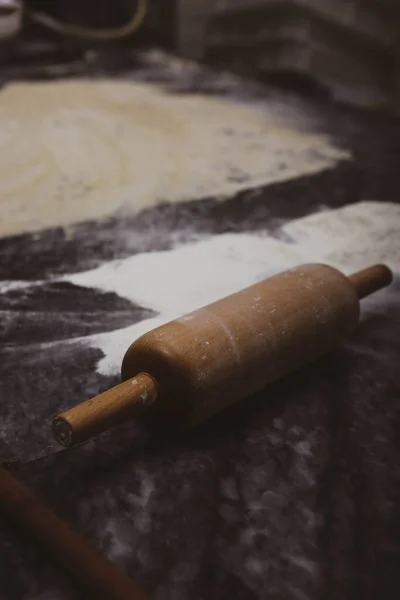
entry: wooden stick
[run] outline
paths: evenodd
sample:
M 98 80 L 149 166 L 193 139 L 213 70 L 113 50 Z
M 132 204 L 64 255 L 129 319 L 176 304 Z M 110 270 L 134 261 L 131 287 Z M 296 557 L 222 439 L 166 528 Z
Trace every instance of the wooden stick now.
M 393 279 L 392 271 L 386 266 L 381 264 L 378 264 L 357 272 L 349 276 L 349 281 L 354 285 L 359 299 L 362 299 L 375 292 L 389 285 Z
M 150 600 L 149 596 L 143 592 L 139 586 L 103 555 L 92 547 L 83 537 L 73 530 L 24 485 L 18 481 L 6 470 L 0 467 L 0 512 L 17 528 L 34 539 L 42 548 L 48 552 L 50 557 L 95 599 L 112 600 Z
M 390 284 L 392 277 L 390 269 L 383 265 L 375 265 L 348 277 L 326 264 L 303 265 L 274 276 L 155 329 L 135 340 L 127 350 L 121 367 L 122 384 L 59 415 L 53 422 L 54 435 L 61 444 L 68 446 L 81 442 L 120 423 L 151 407 L 151 418 L 166 428 L 185 427 L 195 425 L 224 409 L 230 404 L 250 396 L 277 379 L 288 374 L 322 355 L 347 337 L 358 323 L 360 310 L 360 299 Z
M 157 387 L 155 381 L 148 375 L 143 373 L 110 389 L 94 398 L 88 400 L 61 414 L 54 419 L 52 424 L 54 437 L 63 445 L 67 447 L 75 445 L 92 437 L 139 414 L 153 403 L 157 395 Z

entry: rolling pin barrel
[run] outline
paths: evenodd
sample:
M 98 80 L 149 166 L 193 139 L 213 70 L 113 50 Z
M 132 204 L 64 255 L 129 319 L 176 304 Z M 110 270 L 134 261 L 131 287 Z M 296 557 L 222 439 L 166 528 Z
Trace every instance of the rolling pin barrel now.
M 319 264 L 308 264 L 281 273 L 151 331 L 134 342 L 127 351 L 123 360 L 121 385 L 60 415 L 53 423 L 55 436 L 65 445 L 77 443 L 123 420 L 140 407 L 148 407 L 154 417 L 171 426 L 185 427 L 199 423 L 233 403 L 260 390 L 267 384 L 317 358 L 344 339 L 356 326 L 359 316 L 359 299 L 391 282 L 391 271 L 381 264 L 367 269 L 348 278 L 334 268 Z M 125 399 L 122 409 L 114 394 L 117 389 Z M 144 393 L 138 393 L 138 373 Z

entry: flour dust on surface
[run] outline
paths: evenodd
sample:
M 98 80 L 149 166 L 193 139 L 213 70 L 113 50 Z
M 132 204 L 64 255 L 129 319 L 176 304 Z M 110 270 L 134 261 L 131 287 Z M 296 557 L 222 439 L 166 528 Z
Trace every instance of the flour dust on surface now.
M 227 233 L 203 238 L 195 242 L 182 245 L 178 244 L 172 249 L 164 252 L 140 253 L 125 259 L 106 262 L 98 268 L 87 272 L 65 275 L 62 280 L 78 286 L 112 292 L 154 312 L 158 315 L 118 330 L 85 337 L 81 340 L 102 350 L 104 357 L 98 364 L 99 373 L 118 374 L 123 356 L 129 345 L 141 335 L 154 328 L 283 270 L 306 262 L 324 262 L 342 270 L 346 274 L 379 262 L 385 262 L 396 272 L 400 272 L 400 206 L 389 203 L 366 201 L 336 210 L 323 211 L 285 224 L 282 228 L 282 240 L 264 233 Z M 373 303 L 384 294 L 391 294 L 390 287 L 369 299 L 363 304 Z

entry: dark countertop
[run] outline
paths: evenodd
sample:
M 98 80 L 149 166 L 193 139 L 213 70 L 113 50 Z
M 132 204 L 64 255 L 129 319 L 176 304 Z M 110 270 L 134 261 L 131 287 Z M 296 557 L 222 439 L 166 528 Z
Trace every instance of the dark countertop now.
M 389 257 L 396 274 L 394 285 L 366 305 L 362 323 L 348 344 L 202 427 L 176 439 L 154 440 L 137 424 L 129 424 L 90 445 L 59 454 L 22 469 L 20 477 L 40 493 L 65 518 L 146 588 L 156 600 L 252 600 L 387 599 L 399 597 L 400 526 L 399 489 L 400 458 L 398 440 L 400 383 L 396 372 L 400 354 L 399 265 L 395 252 Z M 126 219 L 117 214 L 100 221 L 79 223 L 66 230 L 60 227 L 0 239 L 1 281 L 31 280 L 37 284 L 29 289 L 9 288 L 0 295 L 1 325 L 0 434 L 5 445 L 38 452 L 49 440 L 48 419 L 58 411 L 118 382 L 117 373 L 102 374 L 95 368 L 104 351 L 81 338 L 119 329 L 153 316 L 153 307 L 134 303 L 120 295 L 61 281 L 62 275 L 85 271 L 113 260 L 173 248 L 177 240 L 189 244 L 195 239 L 227 233 L 263 234 L 269 238 L 300 246 L 287 227 L 303 217 L 354 206 L 366 199 L 382 205 L 380 237 L 371 235 L 371 245 L 380 239 L 383 248 L 393 248 L 400 225 L 392 209 L 398 202 L 400 128 L 397 120 L 381 115 L 363 114 L 328 104 L 324 99 L 300 99 L 315 111 L 325 131 L 334 137 L 336 144 L 351 151 L 352 157 L 320 172 L 241 191 L 222 200 L 211 197 L 173 204 L 165 202 Z M 83 597 L 35 547 L 23 541 L 4 525 L 0 537 L 0 600 L 70 600 Z M 165 82 L 166 87 L 186 95 L 198 91 L 208 94 L 248 96 L 248 103 L 266 94 L 279 105 L 280 92 L 232 79 L 189 64 L 176 72 L 165 63 L 145 63 L 117 73 L 119 77 Z M 374 219 L 366 206 L 360 251 L 365 251 Z M 358 242 L 349 237 L 349 265 Z M 364 219 L 362 205 L 356 219 Z

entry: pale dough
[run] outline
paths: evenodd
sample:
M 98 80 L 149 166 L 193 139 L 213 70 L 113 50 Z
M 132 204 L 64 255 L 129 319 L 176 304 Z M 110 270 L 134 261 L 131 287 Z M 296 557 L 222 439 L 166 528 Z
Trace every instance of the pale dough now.
M 334 148 L 327 138 L 295 129 L 291 124 L 285 128 L 277 124 L 267 102 L 250 105 L 213 97 L 170 94 L 157 85 L 113 80 L 70 80 L 61 82 L 11 84 L 0 92 L 0 147 L 1 215 L 0 236 L 15 234 L 105 217 L 119 211 L 132 213 L 162 201 L 176 202 L 215 195 L 226 196 L 242 189 L 320 171 L 347 157 L 346 152 Z

